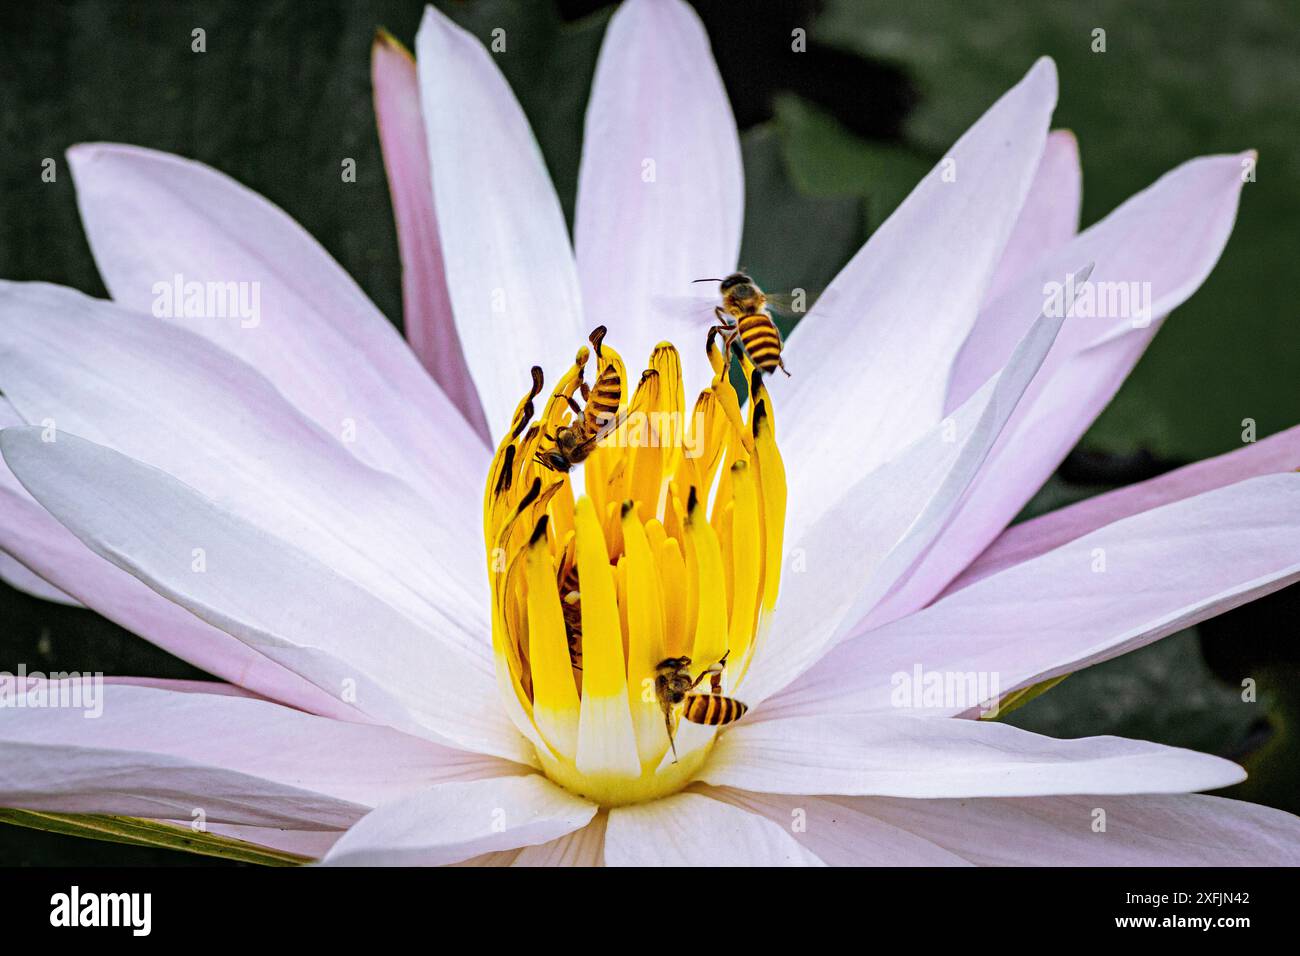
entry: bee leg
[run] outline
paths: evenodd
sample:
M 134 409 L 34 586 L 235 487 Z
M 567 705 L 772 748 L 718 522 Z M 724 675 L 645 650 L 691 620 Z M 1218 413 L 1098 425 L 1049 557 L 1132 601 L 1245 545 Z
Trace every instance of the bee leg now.
M 581 417 L 584 413 L 583 410 L 571 396 L 565 396 L 567 402 L 571 409 L 576 415 Z M 586 397 L 584 394 L 584 400 Z
M 691 684 L 689 690 L 694 690 L 706 677 L 710 677 L 711 693 L 716 694 L 721 694 L 721 679 L 729 653 L 729 648 L 719 660 L 702 671 L 698 677 Z
M 785 368 L 783 360 L 781 357 L 778 357 L 778 366 L 783 373 L 788 377 L 790 377 L 789 371 Z
M 666 707 L 664 711 L 665 717 L 665 725 L 670 744 L 673 754 L 673 763 L 675 764 L 679 761 L 675 747 L 675 741 L 672 727 L 671 716 L 671 709 Z
M 589 400 L 590 390 L 590 386 L 584 381 L 580 381 L 580 392 L 584 401 Z

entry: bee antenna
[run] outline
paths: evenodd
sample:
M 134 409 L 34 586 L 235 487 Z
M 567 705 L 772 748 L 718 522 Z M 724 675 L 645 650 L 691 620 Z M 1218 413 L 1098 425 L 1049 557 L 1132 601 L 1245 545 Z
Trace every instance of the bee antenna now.
M 724 281 L 720 278 L 699 278 L 701 279 L 692 280 L 692 284 L 696 283 L 705 282 L 719 282 Z

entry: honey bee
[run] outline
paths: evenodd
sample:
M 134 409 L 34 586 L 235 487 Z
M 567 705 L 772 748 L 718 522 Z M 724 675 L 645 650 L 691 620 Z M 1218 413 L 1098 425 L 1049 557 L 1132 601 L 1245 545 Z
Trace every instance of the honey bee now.
M 576 560 L 571 562 L 566 561 L 559 574 L 557 585 L 560 593 L 562 613 L 565 625 L 571 665 L 576 671 L 581 671 L 582 649 L 582 629 L 580 584 Z
M 788 376 L 781 355 L 783 341 L 769 310 L 770 305 L 775 306 L 778 296 L 765 294 L 748 274 L 738 272 L 721 279 L 699 279 L 694 282 L 718 282 L 723 304 L 713 309 L 719 324 L 713 331 L 721 331 L 726 335 L 724 349 L 729 350 L 735 339 L 739 338 L 750 360 L 767 375 L 779 368 Z
M 657 699 L 664 711 L 665 724 L 676 764 L 677 758 L 672 721 L 672 710 L 679 704 L 684 704 L 682 716 L 691 722 L 711 726 L 722 726 L 739 720 L 747 711 L 747 704 L 721 694 L 721 680 L 728 653 L 693 679 L 690 675 L 691 658 L 685 656 L 665 659 L 657 664 L 655 683 Z M 706 677 L 711 678 L 710 694 L 697 694 L 692 692 Z
M 554 436 L 547 435 L 553 442 L 553 447 L 545 452 L 540 451 L 534 456 L 537 462 L 554 471 L 567 472 L 574 466 L 584 461 L 596 447 L 597 443 L 617 427 L 623 390 L 622 376 L 615 364 L 610 364 L 600 371 L 594 386 L 589 388 L 583 383 L 582 392 L 586 407 L 581 407 L 570 397 L 568 401 L 576 417 L 571 425 L 558 427 Z M 599 358 L 606 327 L 601 325 L 591 333 L 590 340 Z

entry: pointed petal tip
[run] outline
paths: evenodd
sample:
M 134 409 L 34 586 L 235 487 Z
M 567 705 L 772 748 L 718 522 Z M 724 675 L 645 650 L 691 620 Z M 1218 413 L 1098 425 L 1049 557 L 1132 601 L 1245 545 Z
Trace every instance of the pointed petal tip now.
M 1054 129 L 1049 132 L 1049 139 L 1064 144 L 1069 144 L 1077 153 L 1078 149 L 1078 137 L 1074 130 L 1063 127 Z
M 99 142 L 86 142 L 71 145 L 65 151 L 65 156 L 74 173 L 77 168 L 90 163 L 107 151 L 119 144 Z
M 69 146 L 64 154 L 75 177 L 79 169 L 84 169 L 97 162 L 128 157 L 150 160 L 172 160 L 189 161 L 177 155 L 132 144 L 107 141 L 77 143 Z
M 1033 65 L 1025 75 L 1016 88 L 1031 91 L 1046 102 L 1053 110 L 1057 102 L 1059 90 L 1058 73 L 1054 60 L 1048 56 L 1041 56 Z
M 417 33 L 416 43 L 418 48 L 421 35 L 430 34 L 436 31 L 444 31 L 449 34 L 462 33 L 466 32 L 453 20 L 432 4 L 426 4 Z
M 385 27 L 377 26 L 372 43 L 372 55 L 376 55 L 383 51 L 390 51 L 404 56 L 414 62 L 414 57 L 410 49 Z

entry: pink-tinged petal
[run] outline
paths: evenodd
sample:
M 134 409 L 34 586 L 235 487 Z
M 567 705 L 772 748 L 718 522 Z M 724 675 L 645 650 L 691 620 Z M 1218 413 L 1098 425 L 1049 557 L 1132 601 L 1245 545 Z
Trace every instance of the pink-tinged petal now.
M 842 498 L 821 511 L 823 503 L 794 500 L 787 532 L 787 555 L 800 564 L 783 576 L 781 596 L 744 682 L 745 696 L 751 706 L 784 687 L 819 658 L 881 598 L 944 527 L 1051 346 L 1063 319 L 1041 316 L 1006 366 L 949 419 L 931 428 L 916 443 L 854 484 Z M 809 513 L 821 515 L 810 522 Z
M 8 553 L 0 551 L 0 580 L 11 587 L 35 597 L 52 602 L 74 607 L 82 606 L 78 601 L 34 573 Z
M 1081 262 L 1094 261 L 1093 283 L 1150 283 L 1150 322 L 1137 314 L 1136 303 L 1130 300 L 1130 314 L 1079 316 L 1067 323 L 1048 368 L 1055 370 L 1073 354 L 1122 333 L 1147 341 L 1168 313 L 1192 295 L 1216 264 L 1234 224 L 1242 184 L 1242 161 L 1251 154 L 1210 156 L 1193 159 L 1168 172 L 1147 189 L 1132 196 L 1102 220 L 1030 265 L 1003 294 L 983 307 L 952 371 L 946 405 L 952 407 L 999 365 L 1027 323 L 1026 306 L 1042 307 L 1048 283 L 1061 283 Z
M 466 647 L 482 648 L 487 642 L 486 584 L 481 568 L 463 558 L 481 547 L 481 531 L 473 511 L 460 505 L 481 500 L 481 477 L 463 474 L 444 485 L 425 487 L 438 493 L 435 505 L 395 477 L 364 465 L 346 451 L 346 445 L 305 419 L 261 374 L 196 334 L 70 290 L 50 285 L 0 283 L 0 389 L 27 422 L 48 427 L 52 438 L 69 431 L 164 470 L 247 519 L 305 550 L 422 622 L 462 635 Z
M 106 684 L 80 699 L 83 706 L 6 707 L 0 735 L 6 758 L 0 765 L 0 804 L 52 812 L 117 814 L 190 821 L 196 809 L 209 821 L 299 829 L 341 829 L 350 826 L 372 807 L 444 781 L 490 777 L 518 769 L 515 765 L 451 750 L 389 729 L 313 716 L 269 702 L 238 696 L 175 692 L 147 687 Z M 50 698 L 75 703 L 70 682 L 38 682 Z
M 725 276 L 734 270 L 739 253 L 744 200 L 741 155 L 735 122 L 703 27 L 694 11 L 682 0 L 628 0 L 611 17 L 598 60 L 586 118 L 574 230 L 577 262 L 586 312 L 609 325 L 609 339 L 633 367 L 641 368 L 658 342 L 669 339 L 679 346 L 687 395 L 694 395 L 712 375 L 703 351 L 703 328 L 697 317 L 665 307 L 661 296 L 691 296 L 693 279 Z
M 913 800 L 882 798 L 849 798 L 836 801 L 888 824 L 908 830 L 979 865 L 1054 866 L 1300 866 L 1300 818 L 1268 807 L 1201 794 L 1068 796 L 963 800 Z
M 991 543 L 1053 471 L 1122 384 L 1168 313 L 1192 294 L 1213 268 L 1233 226 L 1240 192 L 1243 155 L 1201 158 L 1180 166 L 1069 243 L 1030 268 L 1014 288 L 984 309 L 958 360 L 948 405 L 963 401 L 963 391 L 998 365 L 1009 344 L 1017 339 L 1025 307 L 1041 307 L 1047 282 L 1063 282 L 1081 261 L 1095 261 L 1094 282 L 1149 283 L 1151 301 L 1151 319 L 1076 317 L 1066 322 L 1056 344 L 950 528 L 910 576 L 909 581 L 880 608 L 870 623 L 879 624 L 926 604 Z
M 586 827 L 548 843 L 520 848 L 510 866 L 523 867 L 563 866 L 572 867 L 595 867 L 604 866 L 605 835 L 607 819 L 606 815 L 597 815 Z
M 454 865 L 468 867 L 604 867 L 604 849 L 607 815 L 599 812 L 587 826 L 546 843 L 514 849 L 486 853 Z
M 3 550 L 3 532 L 0 530 L 0 580 L 18 590 L 42 599 L 70 606 L 79 606 L 79 602 L 32 571 L 15 557 Z M 9 508 L 16 507 L 6 500 L 6 492 L 13 492 L 30 503 L 30 499 L 5 466 L 0 462 L 0 516 Z M 7 400 L 0 393 L 0 429 L 26 423 Z M 0 517 L 0 529 L 3 529 L 4 521 Z
M 14 555 L 4 551 L 6 513 L 23 507 L 39 508 L 4 465 L 0 461 L 0 580 L 12 587 L 39 598 L 70 606 L 79 606 L 79 602 L 31 570 Z M 0 429 L 27 423 L 0 393 Z
M 323 857 L 340 837 L 341 831 L 305 830 L 295 830 L 214 823 L 207 826 L 208 831 L 216 835 L 229 837 L 276 851 L 295 854 L 317 860 Z
M 695 793 L 682 793 L 660 800 L 610 810 L 606 834 L 605 863 L 610 866 L 819 866 L 825 864 L 787 832 L 786 828 L 757 813 Z
M 998 722 L 874 713 L 781 718 L 737 724 L 720 735 L 699 780 L 710 784 L 769 793 L 802 794 L 882 795 L 914 798 L 1047 795 L 1093 793 L 1164 793 L 1216 789 L 1245 780 L 1245 771 L 1228 760 L 1179 748 L 1110 736 L 1063 740 L 1041 736 Z
M 442 784 L 375 809 L 347 832 L 328 853 L 324 863 L 335 865 L 379 866 L 445 865 L 464 861 L 486 853 L 546 843 L 586 826 L 599 809 L 593 804 L 572 795 L 536 773 L 471 782 Z
M 498 704 L 494 664 L 486 641 L 467 647 L 440 630 L 422 626 L 306 552 L 232 514 L 216 502 L 158 470 L 70 434 L 43 443 L 38 428 L 11 428 L 0 432 L 0 446 L 6 462 L 37 500 L 96 553 L 143 581 L 160 594 L 302 676 L 321 689 L 340 696 L 376 721 L 459 748 L 529 762 L 531 753 Z M 196 566 L 195 549 L 201 550 L 202 566 Z
M 1224 455 L 1198 462 L 1146 481 L 1099 495 L 1008 528 L 943 592 L 949 594 L 988 576 L 1046 553 L 1097 529 L 1122 519 L 1253 477 L 1269 474 L 1296 471 L 1300 466 L 1300 425 Z
M 1068 130 L 1054 130 L 1047 138 L 1044 150 L 1018 219 L 1004 249 L 984 298 L 985 303 L 991 302 L 1013 285 L 1034 262 L 1064 246 L 1078 231 L 1081 203 L 1082 181 L 1077 138 Z
M 394 212 L 402 267 L 404 328 L 408 342 L 422 364 L 484 442 L 492 444 L 480 402 L 463 355 L 452 312 L 434 206 L 425 128 L 420 108 L 419 82 L 414 57 L 390 35 L 380 32 L 372 46 L 372 82 L 377 123 Z
M 313 713 L 354 720 L 366 718 L 334 693 L 327 693 L 259 652 L 209 624 L 148 588 L 144 583 L 94 553 L 65 528 L 23 489 L 5 466 L 0 466 L 1 477 L 13 483 L 11 487 L 0 479 L 0 544 L 37 570 L 46 579 L 76 595 L 82 604 L 195 666 L 267 698 Z
M 279 208 L 210 167 L 163 153 L 115 144 L 87 144 L 68 150 L 83 222 L 99 271 L 114 300 L 129 309 L 154 316 L 171 311 L 166 321 L 205 336 L 262 372 L 302 413 L 334 437 L 348 435 L 347 449 L 365 463 L 407 479 L 417 488 L 455 481 L 458 471 L 486 468 L 487 450 L 384 317 L 324 249 Z M 180 283 L 239 283 L 249 308 L 233 316 L 181 314 L 174 287 Z
M 1057 86 L 1054 64 L 1043 58 L 966 133 L 840 273 L 792 335 L 785 353 L 794 376 L 773 386 L 786 429 L 783 447 L 791 487 L 813 500 L 837 500 L 856 480 L 895 456 L 943 417 L 949 370 L 975 318 L 988 283 L 1017 218 L 1042 153 Z M 1042 310 L 1041 300 L 1023 314 L 1022 332 Z M 1085 257 L 1072 263 L 1076 268 L 1090 261 Z
M 708 788 L 705 792 L 711 797 L 763 816 L 789 831 L 797 841 L 830 866 L 969 866 L 968 861 L 937 844 L 902 827 L 880 820 L 861 807 L 867 802 L 862 799 L 760 793 L 722 788 Z
M 551 376 L 570 365 L 575 351 L 585 340 L 576 269 L 565 221 L 539 148 L 518 103 L 490 55 L 480 42 L 431 6 L 427 8 L 416 39 L 420 92 L 447 284 L 458 334 L 492 434 L 504 434 L 515 407 L 530 385 L 529 368 L 538 364 Z
M 924 674 L 988 674 L 1000 694 L 1112 658 L 1278 589 L 1300 578 L 1300 474 L 1279 474 L 1253 478 L 1121 520 L 962 589 L 919 612 L 847 640 L 773 700 L 756 718 L 837 712 L 856 713 L 889 709 L 899 683 L 920 668 Z M 952 700 L 928 711 L 945 714 L 965 713 L 980 701 Z
M 219 677 L 238 682 L 261 696 L 313 713 L 355 720 L 365 719 L 355 709 L 165 599 L 128 574 L 93 553 L 37 503 L 0 460 L 0 546 L 24 563 L 16 567 L 37 569 L 27 574 L 77 592 L 82 604 L 188 662 Z M 8 401 L 0 398 L 0 428 L 24 423 L 24 419 Z
M 221 681 L 106 675 L 103 679 L 106 684 L 150 688 L 177 693 L 193 693 L 243 697 L 264 700 L 268 699 L 239 686 Z M 355 712 L 349 722 L 365 723 L 364 716 Z

